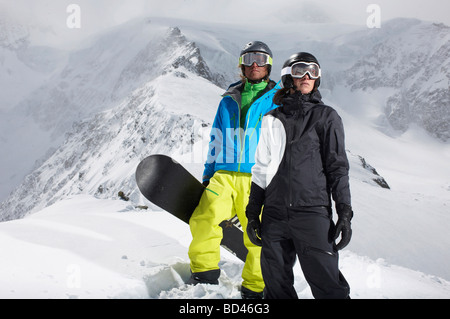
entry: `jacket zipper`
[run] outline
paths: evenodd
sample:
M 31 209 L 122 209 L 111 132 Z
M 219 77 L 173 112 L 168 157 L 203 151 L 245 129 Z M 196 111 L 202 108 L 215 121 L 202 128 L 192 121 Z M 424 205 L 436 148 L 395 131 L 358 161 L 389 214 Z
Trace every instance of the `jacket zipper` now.
M 294 139 L 294 131 L 293 126 L 288 123 L 288 119 L 286 117 L 286 124 L 288 128 L 289 132 L 286 132 L 290 135 L 286 137 L 290 140 L 288 140 L 288 148 L 287 150 L 289 155 L 288 158 L 288 181 L 289 201 L 289 207 L 293 207 L 292 182 L 292 146 Z
M 239 161 L 238 170 L 240 173 L 240 168 L 242 161 L 242 156 L 245 151 L 245 140 L 246 135 L 245 132 L 247 131 L 246 128 L 248 128 L 250 119 L 250 113 L 252 109 L 250 108 L 247 113 L 247 122 L 243 133 L 244 133 L 241 140 L 241 146 L 242 144 L 240 157 Z M 253 131 L 252 131 L 250 136 L 249 137 L 249 143 L 258 125 L 262 119 L 263 115 L 261 114 L 253 127 Z M 243 143 L 242 141 L 243 138 Z
M 239 103 L 230 95 L 229 95 L 237 105 L 238 113 L 237 119 L 236 121 L 235 114 L 236 114 L 235 112 L 232 118 L 232 119 L 235 118 L 233 126 L 234 126 L 235 133 L 238 126 L 239 128 L 239 140 L 240 150 L 238 168 L 238 172 L 240 172 L 240 170 L 242 155 L 243 150 L 242 143 L 242 139 L 240 129 L 240 125 L 239 126 L 237 125 L 238 121 L 240 123 L 241 111 L 241 109 Z
M 288 165 L 288 179 L 289 197 L 289 207 L 292 207 L 293 205 L 292 186 L 292 171 L 291 167 L 292 161 L 292 153 L 291 148 L 292 150 L 292 145 L 293 141 L 292 140 L 288 142 L 288 149 L 289 155 L 288 160 L 289 158 Z
M 241 170 L 242 157 L 244 153 L 245 149 L 245 135 L 246 129 L 248 126 L 250 117 L 249 114 L 251 112 L 251 108 L 249 108 L 249 109 L 247 112 L 247 122 L 244 127 L 243 129 L 242 136 L 241 133 L 240 127 L 239 125 L 240 141 L 240 151 L 238 168 L 238 172 L 242 171 Z
M 299 113 L 301 114 L 295 115 L 293 117 L 293 125 L 287 124 L 290 130 L 291 138 L 288 144 L 289 157 L 287 158 L 289 159 L 288 166 L 288 177 L 289 181 L 288 185 L 289 189 L 289 207 L 292 207 L 294 202 L 292 186 L 292 146 L 297 138 L 296 133 L 296 126 L 300 121 L 300 116 L 301 118 L 301 125 L 303 125 L 305 121 L 305 117 L 303 113 Z M 300 136 L 303 131 L 300 127 L 297 133 L 299 139 L 301 137 Z
M 243 155 L 245 148 L 245 134 L 242 135 L 243 136 L 239 136 L 240 146 L 240 150 L 238 168 L 238 172 L 242 171 L 241 170 L 242 155 Z M 244 128 L 243 127 L 244 134 L 248 126 L 250 118 L 250 113 L 252 108 L 250 107 L 247 113 L 247 122 Z M 229 95 L 235 102 L 237 106 L 238 112 L 238 118 L 240 121 L 241 113 L 241 109 L 239 103 L 230 95 Z M 258 124 L 261 120 L 262 119 L 262 115 L 261 115 L 258 120 L 254 127 L 256 131 L 256 128 Z M 266 92 L 259 98 L 256 100 L 262 99 L 270 90 Z M 234 122 L 234 129 L 236 132 L 236 119 Z M 253 134 L 253 132 L 250 137 L 250 139 Z M 240 126 L 239 124 L 239 128 L 240 130 Z M 239 129 L 239 133 L 241 132 Z

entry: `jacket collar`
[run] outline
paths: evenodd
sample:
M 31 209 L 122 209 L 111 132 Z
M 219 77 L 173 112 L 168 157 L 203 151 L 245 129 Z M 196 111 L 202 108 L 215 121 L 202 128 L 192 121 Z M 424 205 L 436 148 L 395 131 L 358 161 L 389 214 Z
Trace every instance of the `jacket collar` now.
M 245 86 L 246 82 L 240 81 L 237 82 L 232 84 L 231 84 L 227 90 L 222 96 L 223 97 L 229 96 L 235 100 L 239 105 L 240 107 L 241 101 L 241 95 Z M 264 90 L 262 96 L 273 88 L 274 88 L 276 84 L 273 80 L 269 80 L 269 82 L 267 86 Z
M 284 112 L 288 114 L 292 114 L 300 110 L 304 114 L 310 110 L 314 106 L 318 104 L 322 104 L 322 98 L 320 92 L 317 90 L 313 92 L 308 94 L 301 94 L 300 92 L 296 92 L 287 96 L 283 101 L 283 104 L 282 104 Z

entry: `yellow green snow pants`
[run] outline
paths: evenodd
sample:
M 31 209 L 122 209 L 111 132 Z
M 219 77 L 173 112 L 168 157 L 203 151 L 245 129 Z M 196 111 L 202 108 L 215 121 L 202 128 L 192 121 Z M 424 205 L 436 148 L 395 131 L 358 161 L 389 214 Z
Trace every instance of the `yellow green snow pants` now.
M 251 174 L 245 173 L 222 171 L 217 171 L 212 178 L 208 186 L 209 191 L 205 191 L 202 196 L 198 205 L 190 219 L 190 227 L 193 238 L 189 248 L 190 265 L 192 273 L 202 272 L 219 269 L 218 264 L 220 260 L 220 244 L 223 236 L 222 229 L 219 225 L 223 220 L 229 219 L 237 215 L 244 231 L 244 244 L 248 250 L 248 253 L 242 274 L 243 281 L 242 285 L 247 288 L 255 292 L 262 292 L 264 288 L 264 284 L 261 272 L 260 259 L 261 247 L 256 246 L 250 242 L 246 231 L 247 223 L 245 212 L 249 197 L 251 184 Z

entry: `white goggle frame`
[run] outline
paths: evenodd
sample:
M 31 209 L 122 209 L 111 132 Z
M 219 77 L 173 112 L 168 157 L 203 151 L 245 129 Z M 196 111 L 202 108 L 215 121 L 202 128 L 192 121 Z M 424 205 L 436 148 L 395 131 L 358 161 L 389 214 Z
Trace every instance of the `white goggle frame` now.
M 315 80 L 321 77 L 321 70 L 318 64 L 313 62 L 296 62 L 291 66 L 283 68 L 281 72 L 281 76 L 287 75 L 291 75 L 294 78 L 303 78 L 307 73 L 311 79 Z M 295 66 L 301 64 L 302 64 L 306 66 L 305 71 L 301 74 L 292 75 L 292 70 Z M 309 66 L 313 66 L 318 69 L 318 76 L 314 76 L 308 68 Z

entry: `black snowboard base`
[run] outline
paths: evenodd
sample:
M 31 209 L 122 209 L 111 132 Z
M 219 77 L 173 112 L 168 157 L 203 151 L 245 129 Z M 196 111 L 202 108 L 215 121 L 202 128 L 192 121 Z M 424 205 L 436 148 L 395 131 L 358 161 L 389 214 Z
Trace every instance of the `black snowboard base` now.
M 154 204 L 188 224 L 191 216 L 198 204 L 202 195 L 205 190 L 205 186 L 180 164 L 167 155 L 151 155 L 142 160 L 137 167 L 135 176 L 138 187 L 144 197 Z M 220 245 L 234 254 L 240 259 L 245 262 L 247 254 L 247 250 L 243 243 L 243 230 L 236 215 L 235 217 L 224 221 L 220 224 L 223 230 L 223 237 Z

